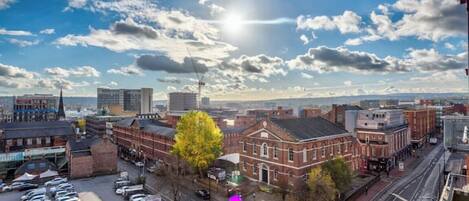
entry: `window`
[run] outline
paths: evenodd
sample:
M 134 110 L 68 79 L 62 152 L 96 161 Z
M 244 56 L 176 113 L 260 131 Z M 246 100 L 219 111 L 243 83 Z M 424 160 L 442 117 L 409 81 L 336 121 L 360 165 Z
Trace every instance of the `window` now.
M 258 170 L 257 167 L 257 166 L 255 163 L 253 166 L 253 174 L 256 175 Z
M 330 145 L 330 156 L 333 156 L 334 154 L 334 150 L 333 145 Z
M 274 152 L 273 150 L 274 154 L 274 158 L 277 159 L 278 157 L 278 150 L 277 146 L 274 146 Z
M 27 145 L 32 145 L 32 138 L 28 138 L 27 141 Z
M 278 176 L 278 171 L 276 168 L 274 171 L 274 180 L 277 180 Z
M 314 149 L 312 151 L 312 160 L 316 160 L 317 158 L 317 151 L 318 150 Z
M 11 146 L 13 144 L 11 139 L 8 139 L 6 142 L 7 145 Z
M 349 143 L 345 143 L 345 145 L 344 152 L 347 153 L 348 151 L 348 149 Z
M 244 160 L 243 165 L 243 170 L 246 170 L 246 162 Z
M 303 162 L 307 162 L 307 151 L 305 147 L 303 150 Z
M 257 154 L 256 144 L 254 141 L 252 148 L 253 146 L 253 154 Z
M 46 144 L 50 144 L 51 142 L 51 138 L 50 137 L 46 137 L 46 141 L 45 139 L 46 143 Z
M 366 142 L 368 145 L 369 141 L 369 137 L 370 136 L 366 135 Z
M 323 146 L 321 149 L 322 154 L 321 152 L 321 155 L 323 159 L 325 156 L 325 149 Z
M 40 138 L 36 138 L 36 144 L 41 145 L 42 143 L 42 139 Z
M 243 152 L 246 152 L 247 147 L 246 149 L 246 143 L 244 142 L 242 142 Z
M 341 144 L 337 144 L 339 145 L 336 145 L 337 153 L 340 154 L 341 154 Z
M 23 146 L 23 140 L 21 137 L 20 139 L 17 139 L 16 143 L 17 141 L 17 146 Z
M 292 148 L 289 148 L 288 151 L 288 159 L 289 161 L 293 161 L 294 159 L 294 153 Z
M 261 156 L 266 157 L 268 157 L 268 147 L 266 143 L 263 143 L 262 145 L 262 149 Z

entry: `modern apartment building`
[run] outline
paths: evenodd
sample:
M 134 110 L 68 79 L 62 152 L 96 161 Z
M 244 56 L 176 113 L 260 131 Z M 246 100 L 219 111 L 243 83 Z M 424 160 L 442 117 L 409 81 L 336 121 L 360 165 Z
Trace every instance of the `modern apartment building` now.
M 333 104 L 331 109 L 332 110 L 322 115 L 322 117 L 334 123 L 340 127 L 344 129 L 345 129 L 346 121 L 346 111 L 353 110 L 361 110 L 361 107 L 353 105 L 345 105 L 347 104 L 339 105 Z
M 374 110 L 360 110 L 357 117 L 356 134 L 360 147 L 362 159 L 362 164 L 361 166 L 368 170 L 379 171 L 389 171 L 398 164 L 398 162 L 409 156 L 411 152 L 411 140 L 410 131 L 404 119 L 404 115 L 402 110 L 383 110 L 378 109 Z
M 50 94 L 26 94 L 26 95 L 14 97 L 13 116 L 13 122 L 24 122 L 47 121 L 54 121 L 58 119 L 58 101 L 57 97 Z
M 130 114 L 142 114 L 151 113 L 152 109 L 153 93 L 153 88 L 129 89 L 117 89 L 97 88 L 97 108 L 102 109 L 104 108 L 109 110 L 113 114 L 117 115 Z
M 171 92 L 173 93 L 169 93 L 168 107 L 168 111 L 172 112 L 175 111 L 183 111 L 194 110 L 198 108 L 197 93 L 187 92 Z
M 411 133 L 411 141 L 415 148 L 419 147 L 426 143 L 429 139 L 431 134 L 433 134 L 436 130 L 436 110 L 428 108 L 422 108 L 418 109 L 411 109 L 403 110 L 408 124 L 408 127 Z
M 240 135 L 240 168 L 243 175 L 253 180 L 270 185 L 279 186 L 283 184 L 288 184 L 294 186 L 300 185 L 305 181 L 310 170 L 328 160 L 334 159 L 336 157 L 343 157 L 352 170 L 357 170 L 359 167 L 359 157 L 355 139 L 350 133 L 331 122 L 320 117 L 312 118 L 278 119 L 268 119 L 260 121 L 243 131 Z
M 450 150 L 457 151 L 462 151 L 469 152 L 469 116 L 445 116 L 442 118 L 444 122 L 444 144 L 445 148 Z

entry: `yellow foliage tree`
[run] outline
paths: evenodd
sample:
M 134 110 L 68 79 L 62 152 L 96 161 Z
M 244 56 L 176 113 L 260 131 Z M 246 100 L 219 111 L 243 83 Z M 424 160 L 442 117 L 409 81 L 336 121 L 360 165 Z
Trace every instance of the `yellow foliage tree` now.
M 322 170 L 321 167 L 316 167 L 311 170 L 308 179 L 307 183 L 311 193 L 311 197 L 318 201 L 334 201 L 338 192 L 336 188 L 335 184 L 329 172 L 325 171 Z
M 84 131 L 86 126 L 86 120 L 84 119 L 78 119 L 78 129 L 79 127 L 81 131 Z
M 172 148 L 172 154 L 186 161 L 202 175 L 202 170 L 206 169 L 213 161 L 221 155 L 222 149 L 223 135 L 213 120 L 207 113 L 199 111 L 191 111 L 182 116 L 176 127 L 175 143 Z

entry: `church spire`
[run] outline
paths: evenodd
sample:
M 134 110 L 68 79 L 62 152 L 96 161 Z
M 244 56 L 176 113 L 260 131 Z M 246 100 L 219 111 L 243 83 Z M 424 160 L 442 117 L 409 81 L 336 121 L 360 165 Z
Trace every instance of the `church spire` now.
M 60 120 L 64 120 L 65 118 L 65 114 L 63 102 L 62 89 L 61 87 L 60 92 L 59 102 L 58 115 L 58 119 Z

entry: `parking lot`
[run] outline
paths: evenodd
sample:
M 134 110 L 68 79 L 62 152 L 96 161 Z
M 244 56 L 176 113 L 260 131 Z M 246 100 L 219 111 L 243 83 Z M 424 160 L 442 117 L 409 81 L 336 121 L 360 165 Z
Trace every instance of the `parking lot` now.
M 113 181 L 116 179 L 117 175 L 109 175 L 105 176 L 101 176 L 76 180 L 69 181 L 75 188 L 78 193 L 85 192 L 93 192 L 97 195 L 104 201 L 123 201 L 124 199 L 120 196 L 115 194 L 113 187 Z M 0 201 L 19 201 L 21 196 L 24 192 L 13 191 L 11 192 L 6 192 L 0 193 Z

